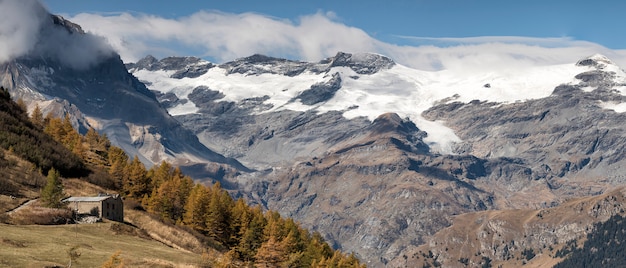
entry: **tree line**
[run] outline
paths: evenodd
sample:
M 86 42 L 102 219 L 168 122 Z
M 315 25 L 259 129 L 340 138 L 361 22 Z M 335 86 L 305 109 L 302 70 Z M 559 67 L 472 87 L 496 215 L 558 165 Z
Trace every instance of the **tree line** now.
M 568 248 L 565 259 L 561 262 L 554 266 L 555 268 L 568 267 L 626 267 L 626 258 L 624 258 L 624 252 L 626 252 L 626 220 L 623 216 L 616 214 L 604 222 L 600 222 L 594 225 L 592 232 L 588 233 L 585 241 L 583 247 L 577 247 L 575 240 L 568 242 Z M 563 253 L 559 254 L 557 252 L 557 256 L 563 255 Z

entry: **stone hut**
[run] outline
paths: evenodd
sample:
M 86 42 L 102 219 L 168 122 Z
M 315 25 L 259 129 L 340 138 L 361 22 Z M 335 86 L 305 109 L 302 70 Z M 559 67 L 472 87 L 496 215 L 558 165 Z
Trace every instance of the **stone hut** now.
M 123 210 L 123 202 L 119 194 L 99 194 L 98 196 L 90 197 L 71 197 L 64 200 L 70 209 L 74 210 L 79 215 L 86 215 L 95 216 L 101 219 L 107 219 L 120 222 L 123 222 L 124 217 Z

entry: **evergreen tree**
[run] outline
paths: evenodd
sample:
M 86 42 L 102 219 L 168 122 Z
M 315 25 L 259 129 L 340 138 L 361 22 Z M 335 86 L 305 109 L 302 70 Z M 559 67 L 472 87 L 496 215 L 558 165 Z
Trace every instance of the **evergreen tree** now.
M 47 182 L 41 192 L 41 201 L 44 206 L 54 208 L 62 208 L 63 206 L 62 200 L 65 196 L 64 189 L 61 180 L 59 172 L 53 168 L 48 171 Z

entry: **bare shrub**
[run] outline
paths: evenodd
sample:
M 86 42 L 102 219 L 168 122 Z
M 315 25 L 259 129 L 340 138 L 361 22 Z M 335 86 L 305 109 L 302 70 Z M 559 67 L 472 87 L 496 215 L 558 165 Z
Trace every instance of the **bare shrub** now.
M 107 172 L 102 169 L 98 168 L 94 169 L 86 178 L 86 180 L 91 183 L 102 187 L 106 189 L 110 189 L 117 190 L 116 184 L 114 180 Z
M 0 223 L 9 224 L 11 223 L 11 217 L 6 213 L 1 213 L 0 216 Z
M 4 172 L 6 168 L 0 168 L 0 194 L 5 195 L 13 196 L 17 196 L 19 193 L 19 188 L 15 184 L 10 181 L 10 178 L 8 174 Z
M 20 225 L 52 225 L 65 224 L 73 222 L 73 214 L 71 210 L 63 208 L 63 209 L 46 208 L 37 206 L 31 206 L 20 210 L 10 215 L 9 222 L 13 224 Z
M 19 248 L 23 248 L 27 247 L 26 242 L 22 241 L 13 240 L 5 238 L 3 238 L 2 241 L 2 243 L 9 245 L 13 247 Z
M 133 210 L 142 211 L 146 211 L 144 207 L 143 207 L 141 203 L 131 198 L 129 198 L 124 200 L 125 207 Z
M 34 165 L 30 164 L 28 165 L 19 165 L 16 170 L 15 175 L 13 179 L 16 183 L 34 188 L 41 188 L 46 184 L 46 179 Z
M 125 235 L 134 236 L 146 239 L 151 239 L 150 235 L 144 230 L 142 229 L 137 228 L 127 224 L 121 223 L 115 223 L 111 224 L 110 229 L 114 234 L 119 235 Z

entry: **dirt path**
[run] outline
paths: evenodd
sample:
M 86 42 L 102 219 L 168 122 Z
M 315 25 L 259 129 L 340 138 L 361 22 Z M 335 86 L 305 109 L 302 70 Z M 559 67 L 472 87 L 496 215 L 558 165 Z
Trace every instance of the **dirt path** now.
M 29 200 L 25 202 L 19 206 L 11 210 L 6 212 L 8 216 L 9 215 L 10 215 L 28 206 L 29 206 L 34 203 L 38 199 L 32 199 L 34 200 Z

